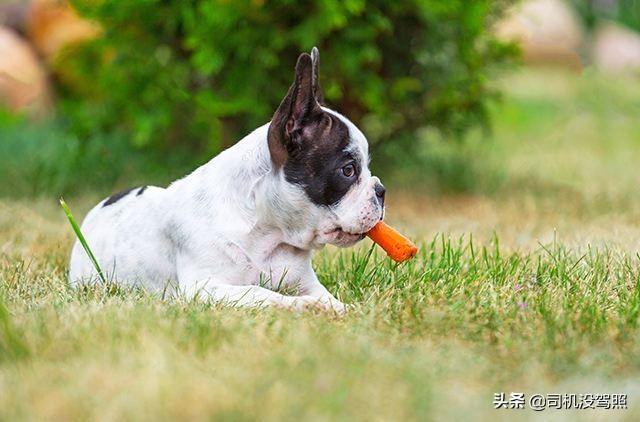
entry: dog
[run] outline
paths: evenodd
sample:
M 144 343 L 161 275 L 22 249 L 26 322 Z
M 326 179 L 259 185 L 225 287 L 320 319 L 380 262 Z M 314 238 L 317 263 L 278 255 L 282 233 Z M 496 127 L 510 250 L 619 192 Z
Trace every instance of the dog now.
M 269 123 L 265 124 L 188 175 L 165 188 L 145 186 L 116 194 L 97 204 L 87 215 L 82 225 L 82 231 L 106 277 L 114 282 L 139 286 L 153 292 L 165 292 L 168 285 L 187 297 L 254 307 L 271 305 L 295 309 L 314 307 L 343 312 L 346 306 L 333 296 L 318 280 L 311 263 L 312 252 L 328 244 L 344 247 L 355 245 L 384 215 L 385 188 L 369 169 L 368 141 L 362 132 L 346 117 L 324 106 L 319 81 L 319 52 L 314 46 L 310 54 L 302 53 L 296 63 L 294 81 Z M 99 276 L 80 243 L 76 241 L 71 254 L 69 277 L 73 285 L 96 282 Z M 298 290 L 298 296 L 283 295 L 276 290 Z

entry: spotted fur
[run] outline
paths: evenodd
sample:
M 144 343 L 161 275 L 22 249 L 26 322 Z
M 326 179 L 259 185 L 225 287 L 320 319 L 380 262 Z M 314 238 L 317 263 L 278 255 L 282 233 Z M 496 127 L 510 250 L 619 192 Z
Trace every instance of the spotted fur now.
M 135 195 L 124 194 L 114 196 L 90 211 L 82 225 L 83 233 L 107 277 L 117 282 L 142 286 L 151 291 L 180 293 L 187 296 L 251 306 L 274 305 L 299 309 L 312 305 L 343 311 L 345 307 L 321 285 L 311 265 L 311 252 L 328 244 L 352 246 L 383 217 L 383 203 L 376 191 L 380 191 L 380 181 L 370 173 L 367 141 L 361 131 L 344 116 L 319 104 L 321 94 L 318 82 L 318 54 L 315 48 L 311 56 L 303 53 L 298 60 L 294 82 L 270 123 L 263 125 L 192 173 L 164 188 L 154 187 L 140 188 Z M 74 284 L 97 281 L 99 277 L 77 241 L 72 252 L 69 276 Z M 299 288 L 299 296 L 285 296 L 273 290 L 286 286 Z M 356 165 L 354 177 L 345 177 L 344 166 L 351 163 Z

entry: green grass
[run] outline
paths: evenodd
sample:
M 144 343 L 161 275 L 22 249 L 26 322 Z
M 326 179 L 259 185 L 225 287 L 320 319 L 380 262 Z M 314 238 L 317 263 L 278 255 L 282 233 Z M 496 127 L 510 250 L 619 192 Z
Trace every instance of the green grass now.
M 613 418 L 632 421 L 640 419 L 640 227 L 640 201 L 636 197 L 638 174 L 634 162 L 640 158 L 639 83 L 615 81 L 592 74 L 531 71 L 507 77 L 507 102 L 494 110 L 496 127 L 490 143 L 478 137 L 462 147 L 465 155 L 448 169 L 471 169 L 462 179 L 479 187 L 475 195 L 433 196 L 433 190 L 420 186 L 402 195 L 390 188 L 389 219 L 422 245 L 418 258 L 398 267 L 377 250 L 368 259 L 369 243 L 354 250 L 325 249 L 314 258 L 315 269 L 327 289 L 352 306 L 346 316 L 310 312 L 298 314 L 280 310 L 235 309 L 181 299 L 171 301 L 110 285 L 73 290 L 64 277 L 74 234 L 54 198 L 0 199 L 0 420 L 172 419 L 363 420 L 446 420 L 531 418 L 573 420 Z M 541 413 L 492 409 L 493 393 L 628 393 L 629 410 L 546 411 Z M 106 192 L 70 199 L 78 217 Z M 443 158 L 456 153 L 439 145 Z
M 171 155 L 158 151 L 137 150 L 131 147 L 126 137 L 118 133 L 108 135 L 96 133 L 84 141 L 73 135 L 62 117 L 47 119 L 40 121 L 30 121 L 23 116 L 13 115 L 4 109 L 0 103 L 0 181 L 0 196 L 16 197 L 49 195 L 53 196 L 89 194 L 93 191 L 101 189 L 108 190 L 115 184 L 136 183 L 151 179 L 165 184 L 190 170 L 193 159 L 186 159 L 190 154 L 178 147 Z
M 640 258 L 603 250 L 570 251 L 557 244 L 543 245 L 529 253 L 502 254 L 497 244 L 482 247 L 469 241 L 440 237 L 422 245 L 419 257 L 397 268 L 379 253 L 367 261 L 367 250 L 322 253 L 315 262 L 320 277 L 330 290 L 355 307 L 344 317 L 313 313 L 296 314 L 280 310 L 242 310 L 189 301 L 163 301 L 141 291 L 99 287 L 74 290 L 66 284 L 64 270 L 65 250 L 54 251 L 47 259 L 4 255 L 0 257 L 0 293 L 11 312 L 0 335 L 3 357 L 0 368 L 0 419 L 85 419 L 110 415 L 115 418 L 212 417 L 291 419 L 299 417 L 351 419 L 454 418 L 471 411 L 489 419 L 493 391 L 556 392 L 637 392 L 640 373 L 640 343 L 638 339 L 638 314 L 640 310 Z M 636 401 L 632 411 L 636 418 L 640 413 Z
M 494 107 L 491 114 L 493 126 L 492 133 L 474 133 L 460 145 L 432 131 L 426 130 L 418 151 L 403 165 L 396 165 L 398 176 L 414 189 L 430 194 L 480 194 L 500 198 L 525 193 L 561 200 L 571 196 L 572 200 L 585 202 L 585 206 L 599 209 L 608 203 L 616 207 L 634 205 L 640 178 L 640 173 L 633 170 L 640 157 L 640 80 L 624 76 L 608 77 L 589 71 L 580 74 L 557 70 L 536 69 L 506 74 L 496 82 L 505 95 L 504 101 Z M 375 154 L 371 164 L 376 164 Z
M 76 220 L 73 215 L 70 209 L 62 197 L 59 202 L 68 220 L 73 231 L 77 238 L 80 242 L 85 252 L 89 258 L 97 273 L 99 278 L 103 285 L 107 284 L 107 282 L 100 266 L 97 260 L 83 234 L 81 230 L 80 225 Z

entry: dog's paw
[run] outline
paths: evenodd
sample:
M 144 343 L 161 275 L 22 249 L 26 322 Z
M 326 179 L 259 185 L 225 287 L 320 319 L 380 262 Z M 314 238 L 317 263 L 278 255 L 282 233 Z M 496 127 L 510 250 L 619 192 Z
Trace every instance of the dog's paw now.
M 334 312 L 341 315 L 346 312 L 346 305 L 341 302 L 334 299 L 326 299 L 308 295 L 300 296 L 294 298 L 290 308 L 297 311 L 314 310 Z
M 332 311 L 340 315 L 344 315 L 348 310 L 348 305 L 336 300 L 330 300 L 327 304 L 327 310 Z

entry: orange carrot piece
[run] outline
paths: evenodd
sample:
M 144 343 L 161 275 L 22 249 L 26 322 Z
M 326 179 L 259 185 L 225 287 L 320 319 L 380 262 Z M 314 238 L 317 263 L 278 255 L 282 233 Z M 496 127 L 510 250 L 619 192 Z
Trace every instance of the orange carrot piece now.
M 416 255 L 418 249 L 410 240 L 382 221 L 379 221 L 367 234 L 368 237 L 377 244 L 384 249 L 390 258 L 397 262 L 403 262 L 411 258 Z

